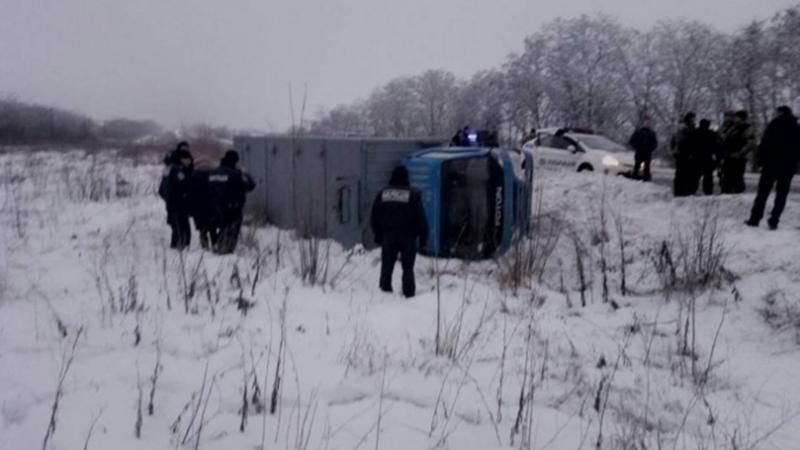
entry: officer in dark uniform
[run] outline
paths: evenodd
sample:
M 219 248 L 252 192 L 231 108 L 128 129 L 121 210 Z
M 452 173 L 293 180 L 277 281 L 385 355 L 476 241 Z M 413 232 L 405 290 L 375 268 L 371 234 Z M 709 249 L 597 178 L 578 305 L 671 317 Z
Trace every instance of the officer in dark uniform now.
M 520 145 L 523 146 L 529 142 L 535 140 L 537 136 L 536 132 L 536 128 L 531 128 L 529 132 L 522 138 Z
M 468 140 L 468 136 L 470 128 L 469 126 L 465 126 L 461 129 L 457 130 L 455 134 L 452 138 L 450 142 L 450 146 L 457 146 L 455 147 L 467 146 L 469 142 Z
M 228 150 L 221 160 L 220 165 L 208 174 L 208 186 L 209 204 L 211 209 L 210 220 L 210 237 L 215 254 L 228 254 L 233 252 L 237 245 L 243 219 L 243 209 L 245 204 L 246 194 L 255 188 L 255 184 L 250 175 L 238 168 L 239 155 L 235 150 Z
M 697 153 L 696 148 L 696 127 L 695 122 L 696 116 L 694 112 L 689 112 L 684 117 L 678 131 L 674 134 L 671 142 L 671 146 L 675 162 L 675 169 L 673 189 L 675 197 L 693 195 L 697 189 L 695 172 L 697 172 L 695 157 Z
M 410 186 L 408 171 L 404 166 L 398 166 L 393 171 L 388 186 L 379 192 L 374 201 L 371 216 L 371 226 L 377 243 L 382 247 L 381 260 L 380 289 L 385 292 L 392 292 L 392 274 L 399 254 L 402 268 L 402 289 L 405 297 L 409 298 L 415 296 L 414 264 L 419 242 L 425 243 L 428 238 L 428 226 L 425 216 L 420 191 Z
M 183 149 L 184 150 L 189 151 L 189 143 L 185 141 L 182 141 L 177 144 L 175 149 L 169 151 L 163 158 L 163 162 L 165 166 L 169 166 L 173 158 L 175 151 Z
M 705 195 L 712 195 L 714 187 L 714 172 L 717 165 L 716 159 L 719 153 L 719 137 L 715 131 L 710 128 L 711 122 L 707 119 L 702 119 L 696 132 L 695 154 L 693 156 L 696 168 L 695 177 L 693 181 L 693 194 L 702 179 L 702 187 Z
M 165 201 L 167 213 L 167 222 L 171 228 L 170 248 L 180 250 L 187 248 L 190 244 L 191 234 L 189 219 L 191 207 L 190 202 L 190 179 L 193 169 L 193 158 L 188 148 L 188 144 L 184 145 L 179 145 L 164 162 L 169 164 L 163 173 L 159 188 L 159 195 Z
M 651 167 L 652 155 L 658 146 L 658 141 L 656 133 L 652 130 L 652 119 L 648 116 L 644 116 L 640 125 L 631 136 L 628 143 L 635 152 L 634 158 L 635 162 L 631 177 L 638 180 L 640 177 L 644 181 L 651 181 Z
M 209 176 L 212 169 L 199 165 L 194 168 L 190 178 L 190 192 L 191 214 L 194 221 L 195 227 L 198 232 L 200 243 L 202 248 L 207 250 L 212 248 L 213 244 L 211 237 L 211 218 L 212 212 L 209 206 Z
M 777 229 L 781 215 L 784 210 L 792 179 L 796 172 L 800 161 L 800 126 L 797 119 L 788 106 L 782 106 L 777 109 L 777 115 L 769 124 L 764 133 L 757 155 L 758 163 L 762 168 L 758 187 L 758 191 L 749 219 L 745 222 L 748 226 L 757 227 L 764 214 L 767 199 L 774 186 L 776 188 L 774 204 L 768 223 L 769 228 L 773 230 Z

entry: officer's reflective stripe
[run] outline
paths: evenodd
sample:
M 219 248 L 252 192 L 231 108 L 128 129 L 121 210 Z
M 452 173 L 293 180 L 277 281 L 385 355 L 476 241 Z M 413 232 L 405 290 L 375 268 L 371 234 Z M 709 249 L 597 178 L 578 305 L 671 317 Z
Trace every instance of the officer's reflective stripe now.
M 222 174 L 218 174 L 216 175 L 210 175 L 208 180 L 210 181 L 208 182 L 227 182 L 228 180 L 228 175 Z
M 383 190 L 382 197 L 382 201 L 386 202 L 390 202 L 407 203 L 410 201 L 410 191 L 406 190 L 391 189 Z

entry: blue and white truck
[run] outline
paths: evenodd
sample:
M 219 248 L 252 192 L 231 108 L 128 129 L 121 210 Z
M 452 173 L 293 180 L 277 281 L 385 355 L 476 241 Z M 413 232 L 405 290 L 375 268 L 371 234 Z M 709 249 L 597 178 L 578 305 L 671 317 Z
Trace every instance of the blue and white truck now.
M 509 248 L 515 233 L 528 229 L 531 209 L 533 174 L 533 158 L 522 150 L 484 147 L 480 142 L 472 142 L 466 147 L 448 147 L 439 139 L 405 139 L 266 136 L 242 136 L 234 138 L 234 146 L 241 156 L 241 164 L 255 179 L 258 188 L 248 197 L 248 210 L 251 216 L 260 218 L 281 228 L 293 230 L 300 235 L 334 239 L 346 247 L 362 244 L 368 248 L 375 246 L 369 224 L 370 208 L 377 193 L 387 183 L 392 169 L 401 163 L 409 169 L 411 183 L 422 191 L 425 210 L 431 232 L 429 239 L 420 249 L 423 253 L 435 256 L 470 259 L 490 258 L 501 254 Z

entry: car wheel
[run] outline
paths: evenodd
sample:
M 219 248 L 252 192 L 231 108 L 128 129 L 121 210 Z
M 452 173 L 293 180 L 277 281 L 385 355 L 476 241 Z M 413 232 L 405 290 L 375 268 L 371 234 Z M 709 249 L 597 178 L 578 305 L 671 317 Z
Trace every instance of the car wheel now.
M 578 172 L 591 171 L 589 172 L 593 171 L 593 167 L 589 164 L 584 163 L 579 166 L 577 170 Z

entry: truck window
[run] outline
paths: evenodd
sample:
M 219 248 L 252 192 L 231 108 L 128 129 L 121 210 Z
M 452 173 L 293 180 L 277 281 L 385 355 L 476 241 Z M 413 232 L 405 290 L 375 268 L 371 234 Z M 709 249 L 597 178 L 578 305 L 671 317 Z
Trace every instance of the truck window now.
M 444 255 L 468 259 L 487 257 L 495 251 L 502 236 L 503 210 L 503 170 L 496 158 L 488 155 L 453 160 L 443 163 L 443 202 L 441 238 Z

